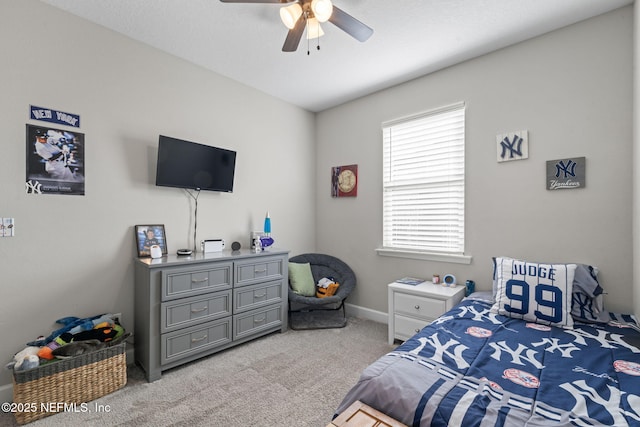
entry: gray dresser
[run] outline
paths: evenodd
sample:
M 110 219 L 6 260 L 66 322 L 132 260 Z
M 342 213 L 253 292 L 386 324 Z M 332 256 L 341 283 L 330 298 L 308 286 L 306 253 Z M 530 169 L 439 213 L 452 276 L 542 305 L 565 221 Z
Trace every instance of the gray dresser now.
M 135 260 L 135 321 L 134 334 L 136 362 L 144 369 L 148 382 L 160 379 L 162 371 L 228 348 L 275 331 L 287 331 L 288 251 L 272 249 L 258 253 L 247 250 L 202 254 L 198 253 L 188 257 L 171 255 L 156 259 L 142 258 Z

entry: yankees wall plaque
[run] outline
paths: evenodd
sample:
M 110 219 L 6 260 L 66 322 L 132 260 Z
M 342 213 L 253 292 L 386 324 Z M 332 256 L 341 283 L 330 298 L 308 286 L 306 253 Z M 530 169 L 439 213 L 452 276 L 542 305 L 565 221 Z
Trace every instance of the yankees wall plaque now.
M 546 164 L 546 175 L 547 189 L 551 190 L 570 189 L 585 188 L 585 157 L 579 157 L 577 158 L 571 158 L 547 161 Z
M 525 130 L 503 134 L 498 134 L 496 138 L 497 144 L 497 161 L 502 162 L 527 159 L 528 157 L 528 131 Z

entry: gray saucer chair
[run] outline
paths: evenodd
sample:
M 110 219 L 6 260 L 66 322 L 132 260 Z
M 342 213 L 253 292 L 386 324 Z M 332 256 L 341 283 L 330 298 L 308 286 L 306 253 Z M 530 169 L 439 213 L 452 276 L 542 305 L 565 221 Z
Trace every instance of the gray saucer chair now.
M 340 259 L 326 254 L 306 253 L 289 258 L 289 263 L 309 263 L 315 284 L 324 277 L 333 278 L 339 285 L 337 292 L 332 296 L 321 298 L 313 296 L 303 296 L 293 292 L 290 285 L 288 289 L 289 311 L 289 326 L 293 329 L 309 329 L 338 328 L 346 326 L 347 322 L 344 304 L 345 300 L 356 287 L 356 276 L 350 267 Z

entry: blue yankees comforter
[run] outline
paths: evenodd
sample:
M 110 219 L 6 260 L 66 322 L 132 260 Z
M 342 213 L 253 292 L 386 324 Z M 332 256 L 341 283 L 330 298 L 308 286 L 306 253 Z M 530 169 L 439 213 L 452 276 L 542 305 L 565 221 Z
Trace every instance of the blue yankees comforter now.
M 479 300 L 465 300 L 411 338 L 364 370 L 358 383 L 350 390 L 337 410 L 338 415 L 357 399 L 410 426 L 539 426 L 560 425 L 591 426 L 602 425 L 640 427 L 640 332 L 622 322 L 594 325 L 576 324 L 572 330 L 547 326 L 490 313 L 491 303 Z

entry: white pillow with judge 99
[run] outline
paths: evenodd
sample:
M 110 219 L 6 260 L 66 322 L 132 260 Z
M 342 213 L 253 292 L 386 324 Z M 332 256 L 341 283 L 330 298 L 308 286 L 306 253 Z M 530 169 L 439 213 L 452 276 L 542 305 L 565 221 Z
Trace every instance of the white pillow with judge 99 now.
M 577 264 L 545 264 L 500 257 L 495 259 L 496 265 L 495 271 L 496 287 L 495 303 L 490 311 L 509 317 L 517 318 L 536 323 L 567 328 L 573 328 L 573 319 L 570 313 L 571 309 L 572 287 Z

